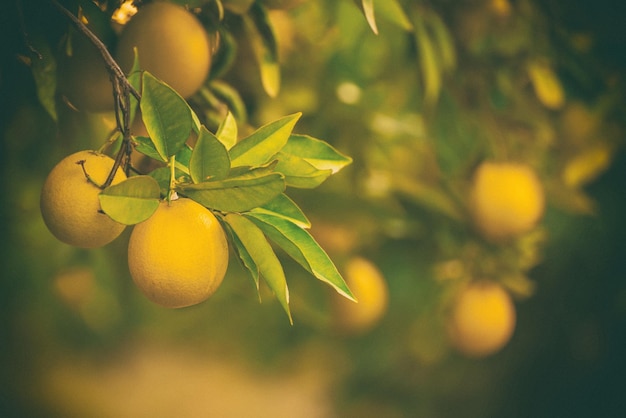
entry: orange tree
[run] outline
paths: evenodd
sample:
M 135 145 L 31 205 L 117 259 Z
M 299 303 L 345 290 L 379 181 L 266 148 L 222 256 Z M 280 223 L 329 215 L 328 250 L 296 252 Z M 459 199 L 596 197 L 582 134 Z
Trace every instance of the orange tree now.
M 214 215 L 261 296 L 269 289 L 290 316 L 292 308 L 302 327 L 335 343 L 332 297 L 300 277 L 301 267 L 345 296 L 351 295 L 340 273 L 358 256 L 378 263 L 387 284 L 376 320 L 364 334 L 344 336 L 337 345 L 352 354 L 344 359 L 355 372 L 347 376 L 341 405 L 346 415 L 436 415 L 423 401 L 433 392 L 411 368 L 422 372 L 469 366 L 453 355 L 446 325 L 456 315 L 455 302 L 464 289 L 485 281 L 493 283 L 515 302 L 505 310 L 510 316 L 537 292 L 533 273 L 542 260 L 546 243 L 559 237 L 554 218 L 593 214 L 597 207 L 585 188 L 610 166 L 623 137 L 623 77 L 601 54 L 601 29 L 570 25 L 568 3 L 524 0 L 436 1 L 331 0 L 315 1 L 207 0 L 171 1 L 201 23 L 210 69 L 200 71 L 201 84 L 181 95 L 174 83 L 148 67 L 151 60 L 173 56 L 159 45 L 130 54 L 125 46 L 123 71 L 116 66 L 118 47 L 127 43 L 124 33 L 133 23 L 135 9 L 125 1 L 21 1 L 10 2 L 3 17 L 14 16 L 3 80 L 13 106 L 3 115 L 8 156 L 3 169 L 21 182 L 7 185 L 18 207 L 33 208 L 32 189 L 38 189 L 53 165 L 72 151 L 91 148 L 112 156 L 129 178 L 121 183 L 95 180 L 101 213 L 121 225 L 147 225 L 160 206 L 191 198 Z M 70 293 L 62 286 L 85 275 L 63 274 L 64 263 L 98 264 L 100 277 L 124 276 L 126 269 L 102 261 L 103 253 L 117 259 L 128 250 L 124 238 L 90 253 L 65 251 L 44 239 L 37 250 L 53 252 L 55 261 L 22 268 L 25 276 L 40 277 L 57 270 L 60 298 L 71 302 L 83 327 L 99 336 L 116 336 L 134 325 L 123 318 L 146 313 L 122 281 L 112 291 L 108 280 L 95 280 L 100 299 Z M 241 343 L 270 357 L 294 337 L 268 315 L 262 323 L 235 315 L 242 304 L 235 288 L 221 298 L 219 292 L 210 301 L 229 317 L 221 336 L 232 337 L 241 329 L 254 328 Z M 88 72 L 87 85 L 110 96 L 114 110 L 97 114 L 69 91 L 65 74 L 77 79 L 81 72 Z M 80 57 L 80 45 L 87 40 L 95 49 L 99 69 L 65 70 Z M 470 388 L 478 399 L 492 399 L 496 372 L 479 375 L 491 383 Z M 441 392 L 431 397 L 465 389 L 458 381 L 435 379 Z M 514 329 L 510 341 L 493 358 L 507 358 L 518 343 Z M 100 301 L 107 300 L 107 319 L 96 314 Z M 137 20 L 153 2 L 137 2 Z M 29 222 L 24 229 L 44 237 L 39 225 Z M 186 329 L 172 314 L 159 318 Z M 166 241 L 174 252 L 187 246 Z M 12 253 L 32 245 L 26 238 Z M 37 287 L 34 280 L 10 286 Z M 514 168 L 515 174 L 485 168 Z

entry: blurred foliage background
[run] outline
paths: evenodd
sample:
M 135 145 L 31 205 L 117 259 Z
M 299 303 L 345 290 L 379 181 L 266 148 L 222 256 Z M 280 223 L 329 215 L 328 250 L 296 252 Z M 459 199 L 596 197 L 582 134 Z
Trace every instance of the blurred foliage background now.
M 223 1 L 226 10 L 223 22 L 206 21 L 223 39 L 215 60 L 225 66 L 190 103 L 202 110 L 208 122 L 221 119 L 227 106 L 236 110 L 240 122 L 255 126 L 300 110 L 304 113 L 295 131 L 322 138 L 353 158 L 354 163 L 315 191 L 292 191 L 292 196 L 312 219 L 312 232 L 341 269 L 356 256 L 373 261 L 388 283 L 388 301 L 383 318 L 359 334 L 336 330 L 330 291 L 285 258 L 295 325 L 291 326 L 268 290 L 260 303 L 241 267 L 232 261 L 226 280 L 215 296 L 199 306 L 172 311 L 154 306 L 136 291 L 126 267 L 127 232 L 110 246 L 96 250 L 74 249 L 55 240 L 45 227 L 39 212 L 39 191 L 48 172 L 61 157 L 80 149 L 98 147 L 116 122 L 109 115 L 75 111 L 59 105 L 57 122 L 42 104 L 33 74 L 37 62 L 28 46 L 53 44 L 67 28 L 67 22 L 44 1 L 7 2 L 2 4 L 1 145 L 3 190 L 1 203 L 2 287 L 0 294 L 0 415 L 4 417 L 202 417 L 485 417 L 622 416 L 624 408 L 623 387 L 626 314 L 624 196 L 626 162 L 622 150 L 625 123 L 624 80 L 626 41 L 622 4 L 615 1 L 514 0 L 400 1 L 401 13 L 388 1 L 308 0 L 289 8 L 271 9 L 267 16 L 276 40 L 281 73 L 280 90 L 268 96 L 243 28 L 251 1 Z M 487 243 L 474 229 L 468 214 L 467 194 L 472 171 L 485 159 L 523 162 L 535 168 L 546 190 L 547 209 L 539 227 L 510 244 Z M 517 324 L 513 337 L 500 352 L 482 359 L 467 358 L 450 348 L 445 331 L 445 310 L 456 285 L 484 275 L 501 282 L 516 299 Z M 375 27 L 366 18 L 367 4 L 374 4 Z M 212 11 L 217 3 L 209 0 L 192 3 Z

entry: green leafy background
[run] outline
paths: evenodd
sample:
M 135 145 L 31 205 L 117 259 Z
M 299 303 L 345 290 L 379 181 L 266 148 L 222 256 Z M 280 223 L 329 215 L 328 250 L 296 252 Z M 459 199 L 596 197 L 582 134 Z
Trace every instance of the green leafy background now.
M 135 288 L 127 271 L 126 250 L 129 229 L 111 245 L 97 250 L 76 249 L 57 242 L 45 228 L 39 212 L 39 191 L 48 172 L 60 158 L 78 149 L 98 148 L 108 139 L 116 121 L 108 115 L 72 111 L 54 95 L 55 52 L 70 24 L 46 2 L 22 0 L 2 3 L 0 81 L 3 189 L 0 222 L 2 236 L 0 310 L 0 416 L 223 417 L 485 417 L 622 416 L 626 314 L 624 256 L 624 101 L 623 6 L 610 1 L 393 1 L 309 0 L 287 10 L 265 8 L 291 2 L 239 0 L 177 1 L 203 8 L 202 21 L 221 37 L 208 83 L 185 105 L 173 106 L 178 124 L 148 123 L 151 140 L 138 140 L 146 153 L 164 160 L 175 154 L 178 175 L 192 179 L 180 190 L 227 214 L 220 218 L 232 239 L 234 252 L 224 284 L 207 303 L 174 312 L 151 304 Z M 468 223 L 465 196 L 470 173 L 483 158 L 518 159 L 536 167 L 548 194 L 548 210 L 538 231 L 510 245 L 486 245 Z M 512 340 L 501 352 L 482 360 L 467 359 L 450 349 L 444 336 L 443 307 L 457 280 L 449 266 L 461 265 L 474 274 L 495 275 L 516 297 L 518 324 Z M 331 302 L 337 275 L 355 254 L 375 261 L 387 280 L 391 299 L 385 317 L 367 333 L 347 336 L 334 330 Z M 126 217 L 128 200 L 148 214 L 169 181 L 169 168 L 160 168 L 103 193 L 102 205 Z M 563 89 L 564 101 L 556 108 L 542 101 L 529 68 L 547 68 Z M 174 96 L 157 83 L 140 109 L 147 120 L 170 114 Z M 282 127 L 289 128 L 262 152 L 235 139 Z M 80 4 L 96 23 L 103 12 L 88 1 L 62 1 L 70 9 Z M 254 192 L 219 198 L 231 184 L 246 185 Z M 200 135 L 194 151 L 183 145 L 191 129 Z M 264 233 L 276 244 L 246 246 Z M 564 173 L 581 165 L 583 176 L 573 180 Z M 593 158 L 602 149 L 611 151 L 607 162 Z M 314 236 L 327 253 L 305 244 Z

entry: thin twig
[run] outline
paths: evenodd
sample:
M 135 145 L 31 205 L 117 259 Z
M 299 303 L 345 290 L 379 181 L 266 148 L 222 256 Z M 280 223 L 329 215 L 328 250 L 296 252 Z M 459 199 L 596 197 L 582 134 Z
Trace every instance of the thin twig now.
M 97 36 L 92 32 L 73 14 L 55 0 L 50 0 L 52 4 L 71 20 L 78 30 L 90 40 L 99 51 L 105 63 L 111 79 L 116 119 L 117 125 L 122 134 L 122 142 L 121 147 L 117 154 L 112 168 L 105 182 L 101 187 L 103 189 L 109 186 L 113 181 L 118 169 L 122 166 L 128 167 L 128 164 L 124 164 L 124 159 L 129 164 L 131 152 L 130 117 L 131 110 L 130 97 L 131 93 L 140 102 L 141 96 L 130 83 L 122 70 L 110 54 L 107 48 Z M 122 116 L 120 120 L 120 112 Z
M 139 101 L 141 97 L 140 95 L 129 82 L 124 73 L 117 63 L 110 54 L 107 48 L 97 36 L 87 28 L 85 24 L 67 9 L 55 0 L 50 0 L 53 5 L 70 19 L 77 29 L 93 43 L 99 51 L 106 64 L 108 71 L 112 73 L 113 77 L 119 80 L 128 88 L 130 93 Z

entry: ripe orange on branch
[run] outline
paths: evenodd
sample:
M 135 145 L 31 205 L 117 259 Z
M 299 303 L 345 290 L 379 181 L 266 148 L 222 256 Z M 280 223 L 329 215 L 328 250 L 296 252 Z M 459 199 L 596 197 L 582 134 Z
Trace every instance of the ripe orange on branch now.
M 63 159 L 52 169 L 43 186 L 40 199 L 40 207 L 44 222 L 53 235 L 61 241 L 74 246 L 86 248 L 95 248 L 108 244 L 121 234 L 126 226 L 116 222 L 102 212 L 98 196 L 101 190 L 98 186 L 104 184 L 114 164 L 114 160 L 105 155 L 92 151 L 79 151 Z M 111 184 L 116 184 L 124 180 L 126 176 L 122 170 L 118 169 Z
M 131 69 L 134 61 L 134 48 L 137 48 L 140 68 L 149 72 L 169 85 L 183 97 L 187 98 L 194 94 L 202 85 L 207 77 L 211 66 L 211 42 L 205 29 L 197 18 L 183 7 L 169 2 L 154 2 L 141 7 L 137 13 L 125 26 L 120 36 L 115 56 L 123 70 L 127 72 Z
M 537 224 L 543 214 L 545 207 L 545 199 L 543 187 L 539 178 L 532 168 L 524 164 L 505 162 L 484 162 L 477 169 L 472 180 L 469 199 L 471 212 L 476 226 L 487 239 L 497 240 L 511 238 L 529 231 Z
M 482 357 L 490 355 L 498 351 L 508 343 L 514 331 L 516 322 L 516 314 L 515 307 L 508 293 L 498 284 L 486 281 L 481 281 L 469 285 L 458 294 L 454 302 L 448 322 L 448 330 L 450 339 L 453 346 L 462 353 L 470 357 Z
M 225 234 L 219 222 L 213 213 L 195 201 L 184 197 L 170 202 L 162 202 L 154 214 L 145 221 L 136 225 L 131 233 L 128 250 L 128 262 L 131 275 L 135 283 L 147 298 L 160 305 L 171 308 L 178 308 L 197 304 L 209 298 L 219 287 L 225 275 L 228 264 L 228 246 Z

